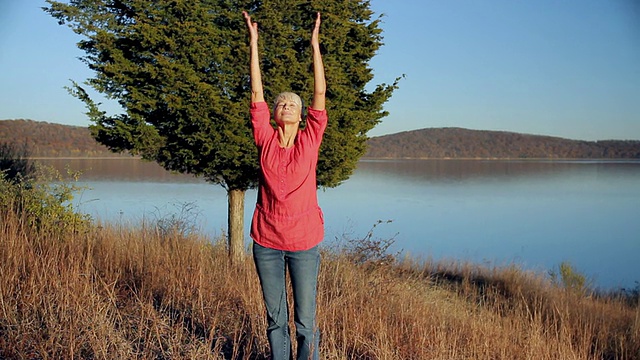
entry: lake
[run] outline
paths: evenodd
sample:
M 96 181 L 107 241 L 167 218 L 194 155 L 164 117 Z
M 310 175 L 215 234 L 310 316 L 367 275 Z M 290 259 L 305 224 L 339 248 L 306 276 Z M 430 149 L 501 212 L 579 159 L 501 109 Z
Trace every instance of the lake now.
M 391 250 L 419 259 L 469 261 L 494 266 L 518 265 L 523 268 L 545 273 L 566 260 L 601 288 L 636 287 L 640 278 L 640 161 L 583 161 L 419 160 L 361 160 L 351 178 L 338 187 L 319 191 L 319 201 L 325 215 L 326 243 L 341 239 L 362 238 L 380 220 L 373 233 L 374 238 L 396 240 Z M 197 226 L 200 231 L 214 238 L 223 234 L 227 225 L 227 198 L 224 188 L 187 175 L 169 173 L 156 164 L 134 159 L 56 159 L 40 161 L 63 171 L 65 167 L 83 172 L 78 185 L 86 187 L 75 196 L 78 209 L 102 221 L 129 224 L 175 216 L 183 218 Z M 257 192 L 251 189 L 246 195 L 245 224 L 247 238 Z

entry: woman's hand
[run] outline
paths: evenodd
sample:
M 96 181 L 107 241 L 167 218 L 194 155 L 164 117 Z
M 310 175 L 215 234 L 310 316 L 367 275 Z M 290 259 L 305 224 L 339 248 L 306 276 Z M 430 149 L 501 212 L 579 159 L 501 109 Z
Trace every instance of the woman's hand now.
M 251 99 L 252 103 L 263 102 L 264 98 L 263 87 L 261 78 L 260 63 L 258 51 L 258 24 L 251 21 L 251 18 L 247 12 L 243 10 L 243 15 L 249 31 L 250 37 L 250 69 L 251 91 Z
M 320 12 L 318 12 L 313 31 L 312 30 L 311 45 L 314 47 L 318 47 L 319 49 L 319 34 L 321 21 L 321 17 Z
M 319 42 L 319 36 L 321 21 L 321 16 L 318 11 L 313 32 L 312 30 L 311 44 L 313 56 L 314 82 L 314 91 L 311 106 L 313 109 L 320 110 L 324 110 L 326 101 L 325 97 L 326 89 L 326 85 L 325 74 Z
M 250 41 L 252 42 L 256 42 L 257 44 L 258 38 L 258 24 L 254 22 L 251 21 L 251 18 L 249 14 L 245 11 L 243 11 L 243 15 L 249 31 L 250 37 Z

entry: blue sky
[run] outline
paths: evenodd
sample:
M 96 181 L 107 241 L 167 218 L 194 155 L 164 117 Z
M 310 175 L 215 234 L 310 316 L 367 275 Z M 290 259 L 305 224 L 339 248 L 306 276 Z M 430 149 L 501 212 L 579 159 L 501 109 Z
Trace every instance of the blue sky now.
M 383 14 L 384 45 L 370 64 L 375 72 L 374 84 L 393 81 L 397 76 L 406 75 L 393 97 L 384 107 L 391 113 L 369 135 L 374 136 L 429 127 L 459 127 L 483 130 L 498 130 L 547 135 L 586 140 L 617 139 L 640 139 L 640 1 L 630 0 L 371 0 L 372 8 L 377 14 Z M 73 80 L 81 82 L 93 75 L 78 58 L 84 54 L 74 45 L 80 38 L 41 10 L 45 0 L 0 0 L 0 119 L 26 119 L 81 126 L 89 125 L 83 104 L 64 89 Z M 93 94 L 109 113 L 118 112 L 118 106 Z

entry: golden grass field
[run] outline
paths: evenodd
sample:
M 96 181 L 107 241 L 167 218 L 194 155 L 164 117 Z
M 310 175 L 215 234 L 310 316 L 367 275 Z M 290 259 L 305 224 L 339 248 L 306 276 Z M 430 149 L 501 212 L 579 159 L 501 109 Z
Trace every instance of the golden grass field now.
M 209 239 L 197 234 L 165 230 L 148 223 L 130 227 L 92 223 L 79 229 L 63 230 L 55 226 L 35 226 L 20 212 L 0 208 L 0 359 L 268 359 L 268 348 L 261 293 L 250 254 L 239 264 L 229 264 L 224 239 Z M 356 261 L 345 252 L 327 249 L 324 253 L 320 276 L 318 319 L 322 334 L 321 355 L 322 359 L 470 359 L 541 360 L 640 359 L 640 308 L 635 297 L 597 294 L 551 282 L 547 276 L 526 272 L 516 267 L 488 268 L 472 264 L 449 262 L 415 263 L 408 259 L 393 261 Z

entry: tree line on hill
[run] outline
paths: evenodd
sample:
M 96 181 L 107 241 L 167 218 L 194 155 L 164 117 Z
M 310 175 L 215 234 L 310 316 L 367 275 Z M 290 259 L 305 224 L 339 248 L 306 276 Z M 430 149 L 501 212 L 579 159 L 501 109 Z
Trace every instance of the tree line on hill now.
M 368 140 L 368 148 L 365 158 L 452 158 L 513 159 L 640 159 L 640 140 L 617 140 L 591 141 L 573 140 L 556 137 L 497 131 L 472 130 L 459 128 L 429 128 L 375 137 Z M 10 142 L 21 146 L 26 145 L 32 157 L 112 157 L 129 155 L 112 153 L 106 146 L 100 144 L 93 139 L 87 127 L 74 126 L 20 119 L 21 120 L 0 120 L 0 143 Z
M 31 157 L 109 157 L 124 156 L 112 152 L 105 146 L 100 144 L 94 140 L 89 131 L 88 127 L 73 126 L 30 120 L 19 119 L 15 120 L 0 120 L 0 142 L 5 143 L 10 143 L 20 146 L 26 146 Z
M 428 128 L 371 138 L 368 143 L 369 147 L 365 157 L 372 158 L 447 158 L 520 159 L 640 159 L 640 140 L 619 140 L 591 141 L 573 140 L 556 137 L 524 134 L 510 132 L 474 130 L 459 128 Z

